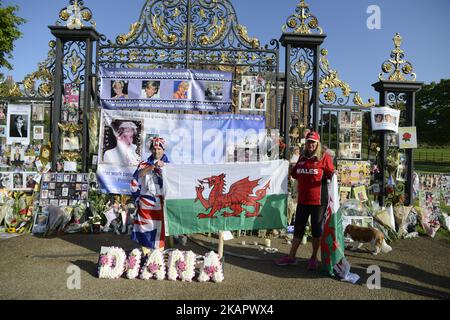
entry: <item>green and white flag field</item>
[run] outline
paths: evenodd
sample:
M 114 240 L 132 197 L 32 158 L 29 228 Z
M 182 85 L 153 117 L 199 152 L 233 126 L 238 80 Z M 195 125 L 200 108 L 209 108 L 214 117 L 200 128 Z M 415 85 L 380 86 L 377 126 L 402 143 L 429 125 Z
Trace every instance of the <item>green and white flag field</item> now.
M 166 164 L 163 173 L 163 183 L 165 191 L 165 212 L 166 234 L 171 235 L 238 230 L 279 229 L 287 227 L 287 187 L 289 162 L 284 159 L 264 162 L 202 165 L 188 164 Z

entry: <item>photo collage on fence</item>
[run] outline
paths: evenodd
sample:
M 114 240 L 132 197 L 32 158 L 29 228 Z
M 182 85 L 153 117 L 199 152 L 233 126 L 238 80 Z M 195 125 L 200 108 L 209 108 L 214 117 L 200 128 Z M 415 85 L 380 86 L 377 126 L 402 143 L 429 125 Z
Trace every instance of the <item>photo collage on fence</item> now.
M 34 179 L 40 177 L 37 173 L 39 170 L 36 163 L 40 155 L 42 146 L 49 141 L 49 130 L 46 130 L 50 122 L 50 105 L 43 103 L 21 104 L 10 104 L 0 101 L 0 189 L 29 191 L 33 190 L 36 183 Z
M 367 190 L 370 184 L 370 177 L 371 173 L 370 170 L 371 166 L 369 161 L 360 161 L 338 160 L 336 169 L 338 180 L 339 188 L 340 202 L 342 203 L 349 199 L 353 198 L 363 202 L 368 200 Z
M 62 207 L 65 206 L 75 206 L 87 201 L 89 185 L 88 174 L 74 174 L 52 173 L 47 173 L 42 176 L 40 198 L 40 204 L 42 207 L 46 207 L 50 205 Z
M 419 174 L 419 203 L 421 210 L 421 221 L 424 228 L 429 235 L 434 236 L 435 232 L 440 228 L 440 226 L 446 223 L 444 213 L 449 214 L 448 209 L 450 205 L 450 175 L 446 174 Z
M 339 114 L 339 157 L 342 159 L 361 159 L 362 139 L 362 112 L 340 111 Z
M 239 96 L 239 110 L 256 111 L 266 111 L 267 99 L 266 86 L 266 82 L 264 78 L 260 75 L 256 76 L 242 76 L 241 90 Z
M 232 142 L 227 141 L 226 148 L 226 162 L 232 163 L 235 162 L 254 162 L 274 160 L 279 158 L 279 129 L 267 129 L 265 137 L 261 138 L 257 134 L 245 136 Z

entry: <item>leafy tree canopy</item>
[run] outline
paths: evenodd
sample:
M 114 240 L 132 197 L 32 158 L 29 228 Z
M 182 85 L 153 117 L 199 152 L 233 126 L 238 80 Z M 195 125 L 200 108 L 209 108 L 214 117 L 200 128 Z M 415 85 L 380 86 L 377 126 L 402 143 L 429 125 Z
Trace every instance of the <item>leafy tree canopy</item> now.
M 425 85 L 416 95 L 416 123 L 418 134 L 418 139 L 419 143 L 424 143 L 436 145 L 441 145 L 450 144 L 450 132 L 449 128 L 450 110 L 450 79 L 443 79 L 438 83 L 433 82 Z
M 3 7 L 2 0 L 0 0 L 0 67 L 4 67 L 11 70 L 12 66 L 8 60 L 13 58 L 12 53 L 14 47 L 13 42 L 23 36 L 19 29 L 19 26 L 26 22 L 26 20 L 16 15 L 16 11 L 20 8 L 17 6 L 11 6 Z

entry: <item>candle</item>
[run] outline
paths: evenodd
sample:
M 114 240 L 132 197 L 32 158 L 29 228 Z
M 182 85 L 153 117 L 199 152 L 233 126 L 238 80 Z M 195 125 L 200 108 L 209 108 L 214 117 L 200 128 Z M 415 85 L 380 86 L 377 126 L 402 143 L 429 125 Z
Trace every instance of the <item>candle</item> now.
M 269 239 L 265 239 L 265 246 L 267 247 L 271 247 L 271 240 Z

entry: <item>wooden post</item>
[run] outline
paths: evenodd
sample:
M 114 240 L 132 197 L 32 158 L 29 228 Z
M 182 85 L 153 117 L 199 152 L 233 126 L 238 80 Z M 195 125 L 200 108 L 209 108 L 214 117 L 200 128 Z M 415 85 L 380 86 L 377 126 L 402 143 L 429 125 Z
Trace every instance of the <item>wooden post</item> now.
M 223 235 L 223 231 L 219 231 L 219 235 L 218 252 L 219 258 L 222 259 L 223 255 L 224 240 Z

